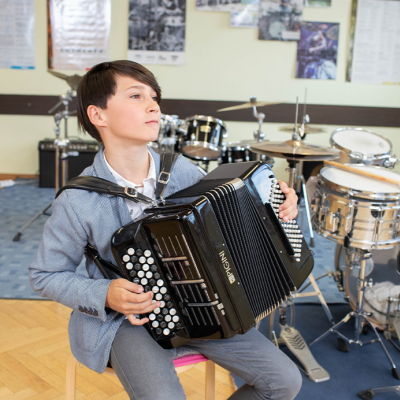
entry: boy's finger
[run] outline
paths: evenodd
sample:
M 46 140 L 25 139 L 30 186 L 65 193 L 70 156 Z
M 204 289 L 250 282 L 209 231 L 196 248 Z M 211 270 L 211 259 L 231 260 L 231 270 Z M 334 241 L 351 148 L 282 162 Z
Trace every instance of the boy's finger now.
M 149 321 L 148 318 L 144 318 L 140 319 L 136 318 L 137 317 L 133 314 L 128 314 L 130 315 L 127 315 L 128 320 L 130 321 L 132 325 L 135 325 L 139 326 L 144 324 L 148 322 Z

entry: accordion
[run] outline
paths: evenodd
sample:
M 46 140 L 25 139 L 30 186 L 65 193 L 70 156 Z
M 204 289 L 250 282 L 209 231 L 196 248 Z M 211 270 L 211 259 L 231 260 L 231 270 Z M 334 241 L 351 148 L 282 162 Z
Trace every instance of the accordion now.
M 312 270 L 314 263 L 312 255 L 295 221 L 283 222 L 277 216 L 278 208 L 285 198 L 269 166 L 261 162 L 247 162 L 234 164 L 224 164 L 215 169 L 196 184 L 167 198 L 163 206 L 146 210 L 148 216 L 121 228 L 112 237 L 112 250 L 122 277 L 141 285 L 148 291 L 153 291 L 155 300 L 161 301 L 161 306 L 145 316 L 150 320 L 144 327 L 163 348 L 171 348 L 183 345 L 194 339 L 221 339 L 244 333 L 272 311 L 303 283 Z

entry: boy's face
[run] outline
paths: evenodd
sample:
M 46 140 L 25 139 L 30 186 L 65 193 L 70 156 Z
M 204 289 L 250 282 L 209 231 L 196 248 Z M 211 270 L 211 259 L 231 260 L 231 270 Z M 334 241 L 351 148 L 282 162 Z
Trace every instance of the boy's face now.
M 124 141 L 146 143 L 157 139 L 160 125 L 161 111 L 156 99 L 156 92 L 149 86 L 137 81 L 131 77 L 121 76 L 116 76 L 116 93 L 107 101 L 107 110 L 101 110 L 102 116 L 105 123 L 105 129 L 102 136 L 104 141 L 113 140 Z

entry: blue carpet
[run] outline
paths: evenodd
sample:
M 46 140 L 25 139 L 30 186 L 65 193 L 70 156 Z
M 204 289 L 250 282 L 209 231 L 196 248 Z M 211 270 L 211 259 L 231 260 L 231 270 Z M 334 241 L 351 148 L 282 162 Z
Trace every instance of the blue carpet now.
M 393 378 L 391 374 L 391 367 L 379 343 L 375 343 L 364 347 L 351 344 L 349 353 L 344 353 L 337 350 L 337 342 L 335 334 L 331 334 L 311 347 L 313 355 L 319 364 L 330 373 L 330 380 L 320 383 L 313 383 L 302 372 L 303 382 L 301 390 L 295 400 L 358 400 L 357 393 L 368 388 L 374 388 L 400 385 L 400 381 Z M 330 324 L 320 306 L 314 304 L 310 305 L 301 304 L 296 306 L 296 320 L 295 327 L 299 330 L 306 342 L 310 343 L 316 338 L 330 328 Z M 350 310 L 349 306 L 344 304 L 330 305 L 331 311 L 336 322 L 340 321 Z M 400 353 L 387 340 L 382 339 L 393 360 L 400 371 Z M 353 339 L 354 319 L 340 328 L 340 332 Z M 400 397 L 394 393 L 375 395 L 374 400 L 386 400 L 396 399 Z M 266 337 L 268 332 L 269 316 L 261 322 L 260 330 Z M 284 346 L 280 348 L 296 363 L 299 363 Z M 375 336 L 370 331 L 366 336 L 362 335 L 362 341 L 370 340 Z M 241 378 L 234 377 L 235 383 L 239 388 L 244 382 Z M 276 318 L 275 328 L 279 333 L 278 321 Z
M 18 231 L 31 219 L 38 213 L 51 203 L 54 198 L 55 190 L 51 188 L 38 188 L 38 180 L 27 180 L 15 185 L 11 187 L 7 187 L 0 190 L 0 298 L 15 299 L 44 299 L 33 291 L 28 282 L 28 266 L 35 257 L 42 235 L 43 228 L 48 216 L 44 215 L 41 216 L 23 231 L 20 241 L 16 242 L 12 240 Z M 82 263 L 79 269 L 81 273 L 86 273 Z M 51 207 L 47 212 L 51 212 Z

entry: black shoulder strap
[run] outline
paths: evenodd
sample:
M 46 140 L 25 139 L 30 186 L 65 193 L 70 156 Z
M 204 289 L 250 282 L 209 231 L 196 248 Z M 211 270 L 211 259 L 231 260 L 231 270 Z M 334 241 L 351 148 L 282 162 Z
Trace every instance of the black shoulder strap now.
M 160 173 L 158 178 L 156 187 L 155 196 L 157 200 L 161 199 L 163 202 L 163 196 L 170 178 L 170 174 L 173 166 L 178 156 L 178 153 L 162 153 L 161 156 L 160 169 Z
M 125 198 L 131 200 L 135 202 L 140 202 L 148 204 L 152 204 L 154 200 L 140 193 L 136 189 L 126 186 L 127 187 L 120 186 L 110 181 L 101 178 L 90 176 L 78 176 L 68 181 L 66 185 L 61 188 L 56 195 L 56 199 L 65 189 L 79 189 L 84 190 L 93 191 L 104 194 L 108 194 Z

